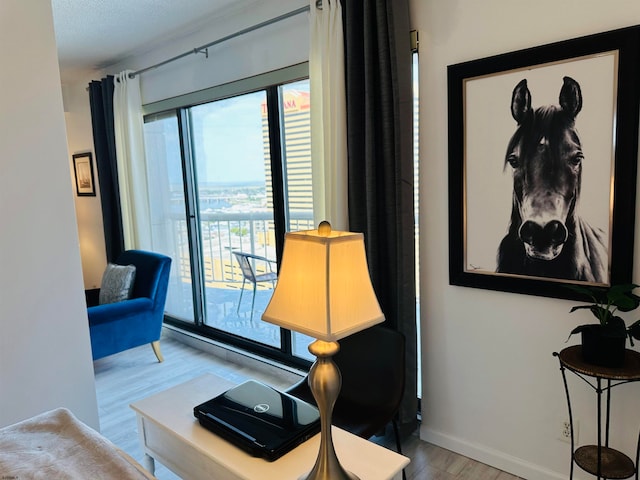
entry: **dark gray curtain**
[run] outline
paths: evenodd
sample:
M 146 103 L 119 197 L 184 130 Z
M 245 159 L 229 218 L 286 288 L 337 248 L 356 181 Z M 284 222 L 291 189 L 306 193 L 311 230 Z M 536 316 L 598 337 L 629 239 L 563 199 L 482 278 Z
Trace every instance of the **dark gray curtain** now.
M 415 274 L 415 234 L 413 168 L 413 101 L 411 71 L 412 62 L 410 40 L 408 0 L 342 0 L 344 21 L 347 115 L 348 161 L 349 176 L 348 185 L 349 227 L 351 231 L 363 232 L 373 284 L 386 320 L 385 325 L 403 333 L 406 339 L 406 383 L 403 402 L 400 412 L 400 422 L 404 433 L 412 432 L 417 426 L 417 352 Z
M 107 261 L 114 262 L 124 250 L 124 241 L 118 182 L 115 141 L 113 107 L 114 77 L 108 76 L 100 81 L 92 81 L 89 85 L 89 91 L 95 154 L 101 200 Z

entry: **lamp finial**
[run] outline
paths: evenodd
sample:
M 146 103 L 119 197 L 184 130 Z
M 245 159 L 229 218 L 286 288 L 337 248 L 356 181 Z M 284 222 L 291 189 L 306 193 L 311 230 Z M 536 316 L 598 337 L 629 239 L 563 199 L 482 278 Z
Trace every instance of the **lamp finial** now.
M 331 228 L 331 224 L 327 221 L 326 220 L 321 222 L 320 223 L 318 227 L 318 234 L 323 237 L 328 237 L 330 234 L 332 230 Z

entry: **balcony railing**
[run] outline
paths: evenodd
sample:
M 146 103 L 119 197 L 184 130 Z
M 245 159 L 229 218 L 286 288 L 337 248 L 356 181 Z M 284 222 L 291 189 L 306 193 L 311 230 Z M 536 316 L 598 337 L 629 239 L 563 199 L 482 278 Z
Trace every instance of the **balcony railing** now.
M 222 288 L 232 286 L 238 289 L 242 281 L 242 272 L 233 257 L 232 250 L 239 250 L 275 260 L 275 238 L 273 218 L 269 211 L 236 212 L 204 212 L 200 214 L 200 220 L 204 281 L 206 286 Z M 176 218 L 172 229 L 178 254 L 179 275 L 182 281 L 191 282 L 190 261 L 186 220 Z M 294 212 L 289 221 L 291 231 L 314 229 L 312 212 Z M 258 263 L 254 266 L 259 272 L 264 267 Z
M 242 273 L 232 251 L 236 249 L 275 260 L 275 235 L 272 215 L 268 212 L 253 211 L 238 213 L 205 212 L 200 214 L 202 258 L 202 268 L 204 279 L 205 321 L 206 325 L 269 345 L 279 346 L 280 336 L 278 327 L 259 320 L 271 297 L 272 286 L 269 281 L 257 286 L 254 308 L 251 312 L 252 285 L 245 285 L 247 292 L 238 306 L 243 280 Z M 174 265 L 178 268 L 172 268 L 171 278 L 166 305 L 166 313 L 174 318 L 193 323 L 194 315 L 191 270 L 186 219 L 176 217 L 169 220 L 167 227 L 168 236 L 175 246 L 168 248 L 169 252 L 173 251 Z M 297 212 L 289 219 L 290 231 L 314 229 L 312 212 Z M 294 338 L 294 350 L 297 355 L 307 358 L 306 346 L 309 342 L 301 337 Z M 254 265 L 257 274 L 265 272 L 267 265 L 257 260 Z

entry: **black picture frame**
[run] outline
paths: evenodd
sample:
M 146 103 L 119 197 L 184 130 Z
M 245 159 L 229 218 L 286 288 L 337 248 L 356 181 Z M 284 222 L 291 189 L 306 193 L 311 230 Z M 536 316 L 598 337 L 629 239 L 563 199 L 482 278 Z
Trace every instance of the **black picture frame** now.
M 558 298 L 585 300 L 566 285 L 601 286 L 632 282 L 633 267 L 640 87 L 640 26 L 633 26 L 448 66 L 449 228 L 449 281 L 453 285 Z M 497 250 L 508 229 L 513 201 L 513 180 L 506 157 L 507 145 L 517 126 L 510 108 L 517 79 L 539 77 L 539 83 L 529 82 L 532 109 L 548 103 L 559 104 L 559 92 L 563 84 L 563 74 L 570 77 L 575 71 L 589 87 L 582 90 L 584 101 L 582 111 L 575 118 L 575 126 L 580 132 L 582 120 L 594 132 L 589 138 L 589 147 L 583 143 L 583 185 L 579 207 L 609 222 L 603 226 L 608 240 L 607 277 L 596 281 L 586 281 L 569 275 L 547 276 L 498 272 Z M 599 152 L 609 148 L 608 157 L 589 163 L 589 150 L 594 144 Z M 596 196 L 584 191 L 587 167 L 592 169 L 591 180 Z M 540 93 L 543 84 L 553 84 L 553 92 Z M 604 107 L 586 113 L 590 101 Z M 593 170 L 608 169 L 609 174 L 594 174 Z M 604 87 L 610 83 L 613 88 L 613 95 Z M 542 100 L 554 94 L 554 101 Z M 496 180 L 498 175 L 509 178 Z
M 91 152 L 87 152 L 83 153 L 72 154 L 74 170 L 74 174 L 77 196 L 96 196 Z

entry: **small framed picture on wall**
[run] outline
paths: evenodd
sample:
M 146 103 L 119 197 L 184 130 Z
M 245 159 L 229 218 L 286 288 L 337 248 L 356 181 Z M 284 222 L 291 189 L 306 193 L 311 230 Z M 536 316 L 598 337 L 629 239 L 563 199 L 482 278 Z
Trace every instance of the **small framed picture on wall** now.
M 76 191 L 78 196 L 96 196 L 95 190 L 92 160 L 92 155 L 89 151 L 85 153 L 73 154 L 73 162 L 76 186 Z

